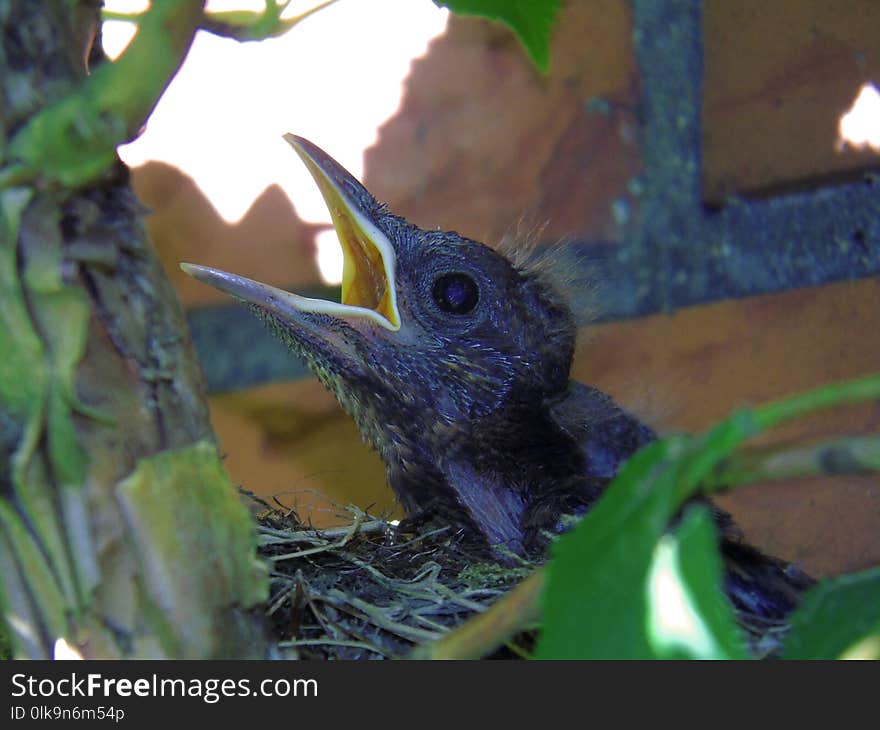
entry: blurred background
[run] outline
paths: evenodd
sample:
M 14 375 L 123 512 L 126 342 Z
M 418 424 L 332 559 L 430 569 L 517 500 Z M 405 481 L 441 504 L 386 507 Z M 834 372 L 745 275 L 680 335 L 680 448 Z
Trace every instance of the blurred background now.
M 610 393 L 662 432 L 704 429 L 734 409 L 880 369 L 880 3 L 871 0 L 835 4 L 814 0 L 667 0 L 567 0 L 552 37 L 549 73 L 537 72 L 507 28 L 481 19 L 454 17 L 428 0 L 337 0 L 276 39 L 243 44 L 201 33 L 138 141 L 119 149 L 140 199 L 150 211 L 145 224 L 186 309 L 206 375 L 213 421 L 230 474 L 244 488 L 322 525 L 337 521 L 335 503 L 397 514 L 382 466 L 330 395 L 241 308 L 182 274 L 180 260 L 217 267 L 302 293 L 331 295 L 341 276 L 341 255 L 319 192 L 281 135 L 289 131 L 306 137 L 328 151 L 395 212 L 424 227 L 450 229 L 494 246 L 506 235 L 535 235 L 543 245 L 576 245 L 599 274 L 597 321 L 584 323 L 573 376 Z M 880 563 L 880 485 L 875 477 L 841 477 L 757 486 L 721 498 L 757 545 L 823 576 Z M 827 414 L 773 436 L 781 440 L 880 432 L 880 404 Z M 108 21 L 103 26 L 103 45 L 110 56 L 121 54 L 134 29 L 131 23 Z M 211 1 L 209 9 L 262 9 L 262 2 Z M 137 13 L 147 2 L 106 0 L 108 10 Z M 300 14 L 311 4 L 294 0 L 288 13 Z

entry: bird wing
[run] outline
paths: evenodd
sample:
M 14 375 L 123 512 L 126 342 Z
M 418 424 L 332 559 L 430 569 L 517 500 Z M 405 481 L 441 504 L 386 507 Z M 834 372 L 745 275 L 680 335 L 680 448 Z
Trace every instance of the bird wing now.
M 572 380 L 563 398 L 551 404 L 549 410 L 551 417 L 564 432 L 580 445 L 586 463 L 585 477 L 610 479 L 616 474 L 621 464 L 641 447 L 656 438 L 654 431 L 618 405 L 610 396 L 598 390 Z

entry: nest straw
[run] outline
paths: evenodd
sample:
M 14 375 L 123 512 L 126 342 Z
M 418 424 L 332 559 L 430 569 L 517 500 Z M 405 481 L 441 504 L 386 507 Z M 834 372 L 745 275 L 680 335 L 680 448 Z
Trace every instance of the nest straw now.
M 266 609 L 282 655 L 306 659 L 376 659 L 410 657 L 415 650 L 437 641 L 471 617 L 480 614 L 535 570 L 535 565 L 524 562 L 513 567 L 491 563 L 469 551 L 460 534 L 448 526 L 424 525 L 414 532 L 351 506 L 344 510 L 348 525 L 321 530 L 303 522 L 294 510 L 265 509 L 258 517 L 261 555 L 271 564 L 271 595 Z M 503 656 L 527 655 L 533 637 L 525 633 L 508 642 L 499 652 L 487 645 L 488 653 Z

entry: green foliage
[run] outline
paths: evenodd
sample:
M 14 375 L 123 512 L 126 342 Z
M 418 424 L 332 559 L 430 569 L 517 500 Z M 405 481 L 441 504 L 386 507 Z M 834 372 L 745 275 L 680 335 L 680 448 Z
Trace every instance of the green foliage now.
M 16 247 L 20 217 L 31 196 L 30 191 L 14 189 L 0 192 L 0 352 L 4 353 L 0 361 L 0 399 L 7 418 L 23 425 L 30 422 L 39 406 L 41 392 L 45 386 L 40 375 L 45 369 L 38 367 L 44 357 L 43 346 L 34 328 L 27 310 L 22 284 L 18 277 L 18 259 Z
M 825 387 L 754 410 L 741 410 L 702 436 L 673 436 L 648 445 L 629 460 L 600 501 L 571 532 L 559 538 L 547 570 L 542 633 L 536 653 L 537 658 L 735 658 L 747 656 L 731 608 L 721 589 L 721 563 L 711 522 L 704 508 L 691 507 L 672 534 L 667 527 L 682 505 L 702 489 L 718 466 L 746 440 L 782 422 L 828 407 L 880 398 L 880 376 Z M 795 612 L 784 656 L 798 658 L 880 653 L 880 568 L 855 576 L 821 582 L 807 593 L 800 609 Z
M 8 494 L 0 503 L 0 531 L 5 539 L 0 546 L 1 575 L 14 575 L 10 555 L 15 553 L 28 568 L 29 591 L 43 610 L 43 624 L 60 635 L 66 618 L 81 603 L 84 581 L 76 579 L 80 567 L 71 560 L 58 507 L 59 498 L 66 506 L 76 504 L 85 475 L 86 458 L 75 436 L 74 414 L 79 408 L 73 386 L 75 369 L 84 351 L 88 313 L 84 292 L 64 284 L 61 277 L 62 244 L 57 221 L 41 200 L 32 203 L 31 191 L 16 188 L 0 192 L 0 353 L 0 412 L 3 418 L 3 447 L 8 453 Z M 28 204 L 32 218 L 45 226 L 38 240 L 23 240 L 30 254 L 26 262 L 18 260 L 19 225 Z M 12 610 L 15 592 L 0 587 L 0 604 L 5 612 Z M 48 446 L 48 463 L 34 456 L 41 442 Z M 61 494 L 54 493 L 48 472 L 61 488 Z
M 533 61 L 541 71 L 547 72 L 549 64 L 549 47 L 551 31 L 562 0 L 434 0 L 437 5 L 444 6 L 458 14 L 467 15 L 474 15 L 502 22 L 514 32 Z
M 136 136 L 185 56 L 196 27 L 243 41 L 257 40 L 280 35 L 310 15 L 335 1 L 330 0 L 295 17 L 280 18 L 290 1 L 266 0 L 262 12 L 234 11 L 203 13 L 200 0 L 166 0 L 153 5 L 147 13 L 133 15 L 105 13 L 104 17 L 138 21 L 138 33 L 122 57 L 115 62 L 103 64 L 84 80 L 78 89 L 36 115 L 10 141 L 0 168 L 0 189 L 29 183 L 34 180 L 74 189 L 96 181 L 114 161 L 116 146 Z M 546 73 L 549 63 L 549 44 L 552 27 L 560 6 L 560 0 L 434 0 L 460 14 L 477 15 L 502 22 L 512 29 L 537 67 Z
M 10 161 L 0 173 L 0 181 L 8 185 L 10 180 L 17 185 L 34 178 L 69 188 L 77 188 L 96 180 L 114 160 L 116 146 L 136 135 L 184 57 L 202 12 L 199 0 L 166 0 L 152 5 L 152 9 L 141 17 L 138 33 L 122 57 L 113 63 L 105 63 L 84 79 L 79 88 L 38 113 L 10 141 L 6 157 Z
M 630 459 L 598 504 L 585 516 L 580 525 L 558 541 L 549 568 L 544 610 L 545 622 L 537 653 L 538 658 L 655 658 L 668 651 L 663 638 L 649 632 L 650 617 L 657 614 L 648 589 L 649 577 L 657 567 L 657 546 L 680 505 L 696 491 L 700 481 L 724 455 L 753 431 L 753 421 L 744 411 L 701 438 L 675 436 L 650 444 Z M 690 567 L 689 572 L 701 578 L 688 585 L 678 581 L 680 593 L 702 595 L 718 590 L 718 582 L 705 582 L 712 569 Z M 677 539 L 698 540 L 689 529 Z M 719 637 L 714 643 L 729 647 L 727 639 Z
M 680 525 L 671 534 L 663 535 L 655 546 L 645 592 L 647 596 L 647 614 L 646 633 L 653 656 L 663 659 L 697 659 L 724 658 L 737 659 L 746 657 L 742 635 L 730 606 L 722 592 L 722 563 L 716 550 L 717 538 L 715 526 L 707 507 L 696 505 L 688 509 Z
M 2 624 L 0 624 L 0 661 L 12 659 L 12 649 L 11 644 Z
M 880 566 L 860 573 L 823 581 L 807 593 L 801 606 L 792 619 L 790 632 L 785 642 L 783 653 L 783 658 L 796 659 L 867 658 L 880 660 Z

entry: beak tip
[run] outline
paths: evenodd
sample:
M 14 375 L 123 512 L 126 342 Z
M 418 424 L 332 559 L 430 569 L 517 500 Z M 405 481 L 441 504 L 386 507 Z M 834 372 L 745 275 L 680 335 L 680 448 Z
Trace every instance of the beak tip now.
M 216 287 L 218 280 L 222 278 L 221 274 L 226 273 L 209 267 L 183 262 L 179 262 L 179 267 L 185 273 L 196 280 Z
M 204 273 L 207 267 L 184 262 L 180 262 L 179 266 L 182 271 L 191 277 L 197 279 L 201 279 L 200 274 Z
M 290 133 L 285 133 L 282 138 L 296 151 L 301 154 L 305 151 L 305 148 L 308 143 L 308 141 L 297 135 Z
M 283 138 L 293 149 L 304 163 L 315 180 L 319 181 L 320 177 L 326 177 L 331 174 L 327 168 L 329 164 L 326 153 L 306 138 L 290 133 L 284 133 Z M 331 160 L 332 164 L 338 166 L 336 162 Z

